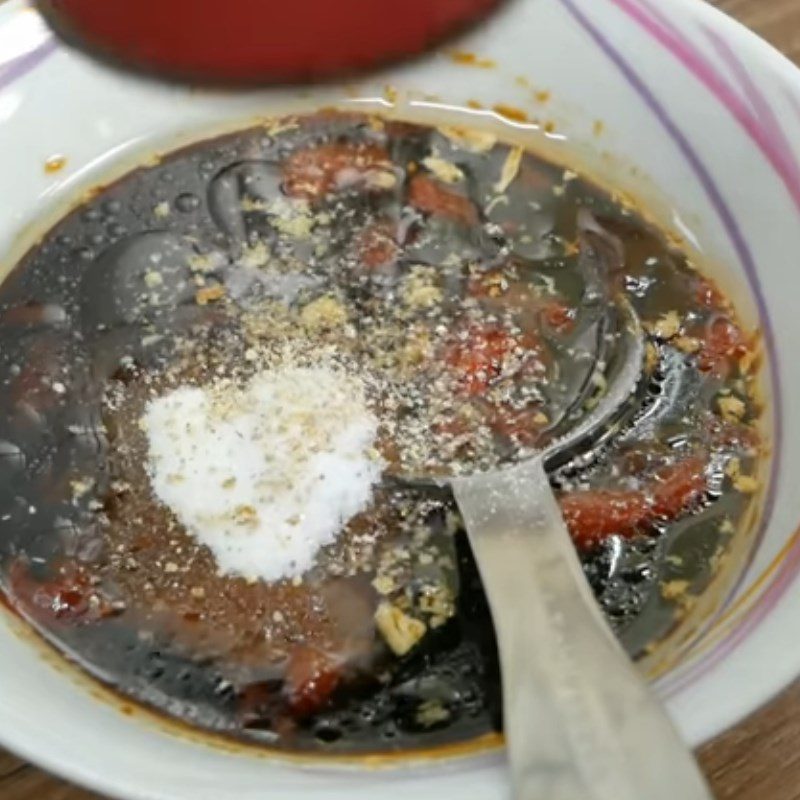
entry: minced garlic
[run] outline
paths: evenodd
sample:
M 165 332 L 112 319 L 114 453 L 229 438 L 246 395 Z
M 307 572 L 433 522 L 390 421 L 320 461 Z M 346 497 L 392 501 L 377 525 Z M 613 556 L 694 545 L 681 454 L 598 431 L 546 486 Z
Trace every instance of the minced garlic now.
M 243 247 L 239 262 L 240 265 L 247 268 L 257 268 L 265 266 L 269 261 L 270 255 L 269 251 L 263 241 L 260 240 L 253 244 Z
M 652 326 L 652 331 L 655 336 L 664 341 L 669 340 L 678 335 L 681 327 L 681 320 L 676 310 L 671 310 L 657 320 Z
M 702 349 L 702 343 L 698 338 L 686 336 L 679 336 L 674 339 L 673 343 L 676 348 L 689 355 L 692 355 L 698 352 Z
M 348 319 L 346 310 L 343 304 L 333 296 L 326 295 L 316 299 L 304 307 L 300 314 L 300 320 L 306 328 L 317 331 L 328 329 L 338 328 L 346 324 Z
M 410 308 L 428 308 L 440 303 L 443 297 L 441 289 L 434 282 L 436 273 L 432 268 L 419 266 L 413 269 L 411 274 L 404 284 L 402 294 L 404 303 Z
M 760 484 L 756 477 L 748 475 L 740 475 L 733 481 L 733 485 L 736 490 L 743 494 L 753 494 L 758 491 Z
M 215 301 L 222 299 L 225 295 L 225 287 L 219 284 L 214 285 L 198 289 L 195 295 L 195 300 L 198 305 L 203 306 Z
M 464 180 L 464 174 L 460 168 L 455 164 L 439 157 L 430 156 L 422 160 L 423 165 L 437 178 L 443 182 L 448 183 L 457 183 Z
M 280 197 L 274 200 L 267 206 L 267 210 L 271 217 L 271 223 L 279 232 L 295 239 L 307 239 L 311 234 L 315 221 L 308 202 L 304 200 L 290 200 L 286 198 Z
M 423 622 L 408 615 L 392 603 L 385 601 L 380 603 L 375 613 L 375 624 L 386 642 L 396 655 L 403 656 L 412 650 L 425 635 L 427 627 Z
M 516 177 L 519 171 L 524 151 L 521 147 L 514 147 L 509 150 L 502 167 L 499 179 L 494 186 L 494 191 L 500 194 L 505 192 Z
M 662 583 L 660 588 L 662 597 L 670 602 L 680 598 L 686 594 L 690 585 L 689 581 L 681 579 L 677 579 Z
M 731 480 L 733 487 L 738 491 L 744 494 L 752 494 L 756 492 L 760 485 L 758 480 L 753 476 L 741 474 L 741 462 L 738 456 L 730 459 L 725 469 L 725 473 Z
M 746 412 L 746 405 L 741 399 L 731 396 L 722 396 L 717 399 L 717 405 L 722 416 L 726 421 L 733 422 L 741 421 Z

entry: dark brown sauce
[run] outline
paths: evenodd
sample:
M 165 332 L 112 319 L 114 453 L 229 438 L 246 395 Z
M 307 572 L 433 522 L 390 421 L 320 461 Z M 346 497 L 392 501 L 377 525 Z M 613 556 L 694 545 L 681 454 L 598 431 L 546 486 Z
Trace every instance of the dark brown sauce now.
M 563 466 L 551 476 L 592 586 L 605 613 L 633 656 L 672 630 L 697 594 L 707 587 L 751 503 L 758 444 L 753 383 L 755 341 L 743 332 L 727 299 L 655 230 L 625 206 L 574 174 L 498 143 L 357 115 L 321 115 L 279 128 L 256 129 L 193 146 L 119 180 L 63 220 L 22 260 L 0 290 L 0 583 L 11 605 L 94 675 L 124 693 L 195 725 L 286 749 L 337 752 L 399 750 L 463 742 L 500 728 L 499 679 L 491 621 L 474 563 L 448 492 L 401 489 L 387 482 L 301 581 L 266 584 L 218 574 L 214 560 L 153 496 L 146 469 L 148 444 L 137 423 L 148 400 L 182 381 L 201 382 L 246 362 L 246 351 L 274 339 L 278 305 L 294 314 L 333 289 L 359 330 L 348 355 L 372 367 L 388 353 L 395 358 L 421 330 L 432 340 L 415 379 L 427 393 L 438 375 L 491 433 L 488 445 L 457 452 L 478 465 L 536 443 L 542 431 L 586 381 L 575 344 L 616 290 L 626 293 L 649 329 L 650 385 L 630 410 L 624 428 L 582 464 Z M 380 602 L 425 623 L 425 635 L 402 657 L 392 652 L 373 623 Z M 524 356 L 535 350 L 547 377 L 514 405 L 529 360 L 508 357 L 509 342 Z M 418 269 L 424 269 L 423 302 L 399 317 L 400 287 Z M 277 198 L 302 210 L 281 221 L 269 204 Z M 438 448 L 447 439 L 432 431 L 434 463 L 447 464 Z M 345 347 L 325 328 L 318 341 Z M 410 416 L 431 405 L 428 393 Z

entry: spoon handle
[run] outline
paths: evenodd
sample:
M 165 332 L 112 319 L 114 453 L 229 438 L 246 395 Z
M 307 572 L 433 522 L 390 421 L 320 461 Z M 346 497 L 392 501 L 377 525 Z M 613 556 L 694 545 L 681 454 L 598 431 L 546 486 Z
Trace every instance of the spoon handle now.
M 698 768 L 664 711 L 606 624 L 586 581 L 539 457 L 518 466 L 490 474 L 456 479 L 452 484 L 493 613 L 501 662 L 505 727 L 515 800 L 708 800 L 712 797 Z

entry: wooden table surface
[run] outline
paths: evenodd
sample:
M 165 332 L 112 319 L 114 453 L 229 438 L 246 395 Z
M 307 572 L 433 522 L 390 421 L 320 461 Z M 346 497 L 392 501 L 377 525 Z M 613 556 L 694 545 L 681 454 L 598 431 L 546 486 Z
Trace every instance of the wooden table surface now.
M 745 722 L 702 748 L 700 758 L 718 799 L 753 800 L 800 800 L 800 680 L 779 698 Z M 715 4 L 755 30 L 800 64 L 800 0 L 710 0 Z M 97 795 L 89 793 L 56 779 L 0 750 L 0 800 L 102 800 Z

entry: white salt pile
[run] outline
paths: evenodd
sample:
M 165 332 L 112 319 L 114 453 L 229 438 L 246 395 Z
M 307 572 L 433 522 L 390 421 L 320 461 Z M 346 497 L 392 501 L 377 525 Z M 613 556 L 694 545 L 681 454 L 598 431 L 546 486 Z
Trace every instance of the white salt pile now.
M 311 566 L 320 547 L 333 541 L 346 522 L 367 507 L 383 465 L 372 450 L 379 422 L 367 406 L 363 386 L 358 380 L 331 368 L 289 366 L 258 373 L 244 389 L 229 385 L 206 388 L 183 386 L 149 402 L 141 423 L 148 436 L 151 482 L 156 495 L 198 541 L 210 548 L 222 573 L 269 581 L 298 577 Z

